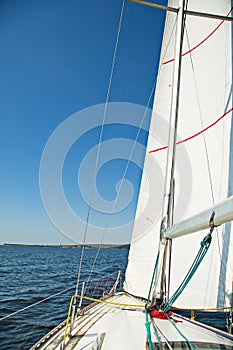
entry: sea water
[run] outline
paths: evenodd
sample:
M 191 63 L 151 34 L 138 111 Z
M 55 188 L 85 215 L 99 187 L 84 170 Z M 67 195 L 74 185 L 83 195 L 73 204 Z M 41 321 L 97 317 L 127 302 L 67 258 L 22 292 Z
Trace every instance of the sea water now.
M 32 346 L 42 337 L 66 318 L 71 296 L 74 295 L 80 258 L 81 250 L 76 248 L 20 246 L 0 246 L 0 319 L 23 308 L 27 309 L 8 318 L 0 320 L 0 350 L 24 350 L 28 349 Z M 106 276 L 116 272 L 120 269 L 124 271 L 127 263 L 128 249 L 100 249 L 92 274 L 91 279 L 98 280 L 102 275 Z M 94 261 L 96 257 L 97 249 L 85 249 L 80 280 L 87 280 Z M 202 321 L 221 329 L 225 329 L 226 320 L 222 313 L 207 315 L 203 313 L 198 315 L 198 321 Z M 27 307 L 68 288 L 70 289 L 44 302 L 39 303 L 31 308 Z

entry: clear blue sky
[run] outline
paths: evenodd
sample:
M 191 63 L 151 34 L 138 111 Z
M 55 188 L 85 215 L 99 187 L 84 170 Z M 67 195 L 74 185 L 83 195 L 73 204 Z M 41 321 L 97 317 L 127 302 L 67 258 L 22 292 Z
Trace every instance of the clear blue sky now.
M 55 244 L 72 242 L 57 229 L 50 220 L 42 204 L 39 183 L 39 170 L 42 153 L 50 136 L 59 125 L 73 114 L 85 108 L 105 102 L 122 3 L 122 0 L 91 0 L 87 1 L 73 0 L 0 0 L 0 106 L 1 126 L 0 130 L 1 156 L 0 182 L 1 186 L 0 217 L 0 244 L 5 242 Z M 126 2 L 110 96 L 110 102 L 126 102 L 146 105 L 156 75 L 162 31 L 163 11 Z M 70 150 L 64 165 L 63 185 L 66 198 L 73 210 L 85 219 L 87 208 L 80 196 L 80 192 L 77 188 L 77 169 L 84 155 L 96 144 L 93 140 L 98 138 L 100 128 L 97 127 Z M 102 168 L 96 181 L 100 186 L 100 195 L 108 201 L 114 200 L 115 191 L 111 188 L 109 178 L 116 182 L 122 177 L 125 161 L 118 159 Z M 132 139 L 136 132 L 133 127 L 110 128 L 104 136 L 106 140 L 113 136 L 123 138 Z M 127 217 L 131 219 L 134 212 L 136 195 L 134 195 L 131 204 L 115 219 L 124 224 Z M 140 177 L 140 170 L 132 164 L 131 174 L 126 177 L 135 185 Z M 142 144 L 146 136 L 142 135 Z

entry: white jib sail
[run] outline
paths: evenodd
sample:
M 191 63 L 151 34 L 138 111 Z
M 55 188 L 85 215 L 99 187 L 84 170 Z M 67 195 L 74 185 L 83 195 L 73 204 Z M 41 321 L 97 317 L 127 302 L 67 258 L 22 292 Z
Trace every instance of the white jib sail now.
M 212 206 L 232 194 L 233 154 L 233 134 L 231 126 L 232 112 L 232 26 L 231 22 L 187 15 L 184 35 L 178 129 L 178 140 L 176 160 L 175 187 L 174 224 Z M 160 226 L 162 213 L 166 155 L 166 149 L 158 151 L 155 150 L 167 145 L 173 77 L 176 14 L 168 12 L 167 16 L 161 56 L 161 63 L 149 136 L 143 176 L 140 191 L 136 218 L 142 213 L 140 220 L 135 221 L 126 275 L 125 290 L 133 294 L 147 298 L 155 261 L 159 247 Z M 211 246 L 202 264 L 183 293 L 177 300 L 176 306 L 186 308 L 209 308 L 230 306 L 232 295 L 233 257 L 233 240 L 230 223 L 217 228 L 214 233 Z M 173 240 L 171 268 L 171 286 L 170 295 L 175 291 L 185 276 L 200 246 L 200 242 L 208 231 L 202 232 Z M 210 13 L 224 16 L 231 15 L 231 0 L 188 0 L 188 10 Z M 154 175 L 154 184 L 147 184 L 147 174 Z M 148 199 L 150 203 L 150 212 L 142 212 Z M 178 7 L 178 1 L 169 1 L 169 6 Z M 154 169 L 151 164 L 157 164 Z

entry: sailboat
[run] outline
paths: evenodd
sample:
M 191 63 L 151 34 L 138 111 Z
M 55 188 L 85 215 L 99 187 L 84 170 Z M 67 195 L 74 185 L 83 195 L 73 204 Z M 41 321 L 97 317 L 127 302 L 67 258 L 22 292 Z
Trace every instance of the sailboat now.
M 121 290 L 117 290 L 120 274 L 109 291 L 100 299 L 90 297 L 84 285 L 77 289 L 71 300 L 67 319 L 34 345 L 31 349 L 83 349 L 88 350 L 101 349 L 106 350 L 123 349 L 233 349 L 232 323 L 233 233 L 231 222 L 233 218 L 233 180 L 232 71 L 232 5 L 230 0 L 169 0 L 167 6 L 158 5 L 138 0 L 132 0 L 138 3 L 155 7 L 167 11 L 157 83 L 137 208 L 124 284 Z M 176 309 L 209 311 L 209 319 L 214 311 L 226 311 L 230 314 L 227 333 L 181 315 Z M 147 176 L 152 176 L 156 185 L 154 189 L 158 192 L 152 193 L 148 187 Z M 86 307 L 81 308 L 83 300 L 94 301 Z M 156 170 L 150 165 L 157 163 Z

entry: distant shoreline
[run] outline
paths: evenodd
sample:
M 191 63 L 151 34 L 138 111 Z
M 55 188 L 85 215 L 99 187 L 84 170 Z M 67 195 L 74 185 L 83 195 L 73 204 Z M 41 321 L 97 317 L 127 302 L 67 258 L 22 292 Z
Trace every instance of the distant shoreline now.
M 29 244 L 11 243 L 4 243 L 3 246 L 17 246 L 36 247 L 41 247 L 60 248 L 77 248 L 79 249 L 83 247 L 82 245 L 67 245 L 62 244 L 58 245 L 53 245 L 47 244 L 49 245 L 41 244 Z M 130 245 L 129 244 L 121 245 L 117 245 L 99 244 L 101 245 L 95 244 L 85 244 L 84 247 L 90 249 L 95 249 L 99 248 L 104 249 L 129 249 L 130 247 Z

